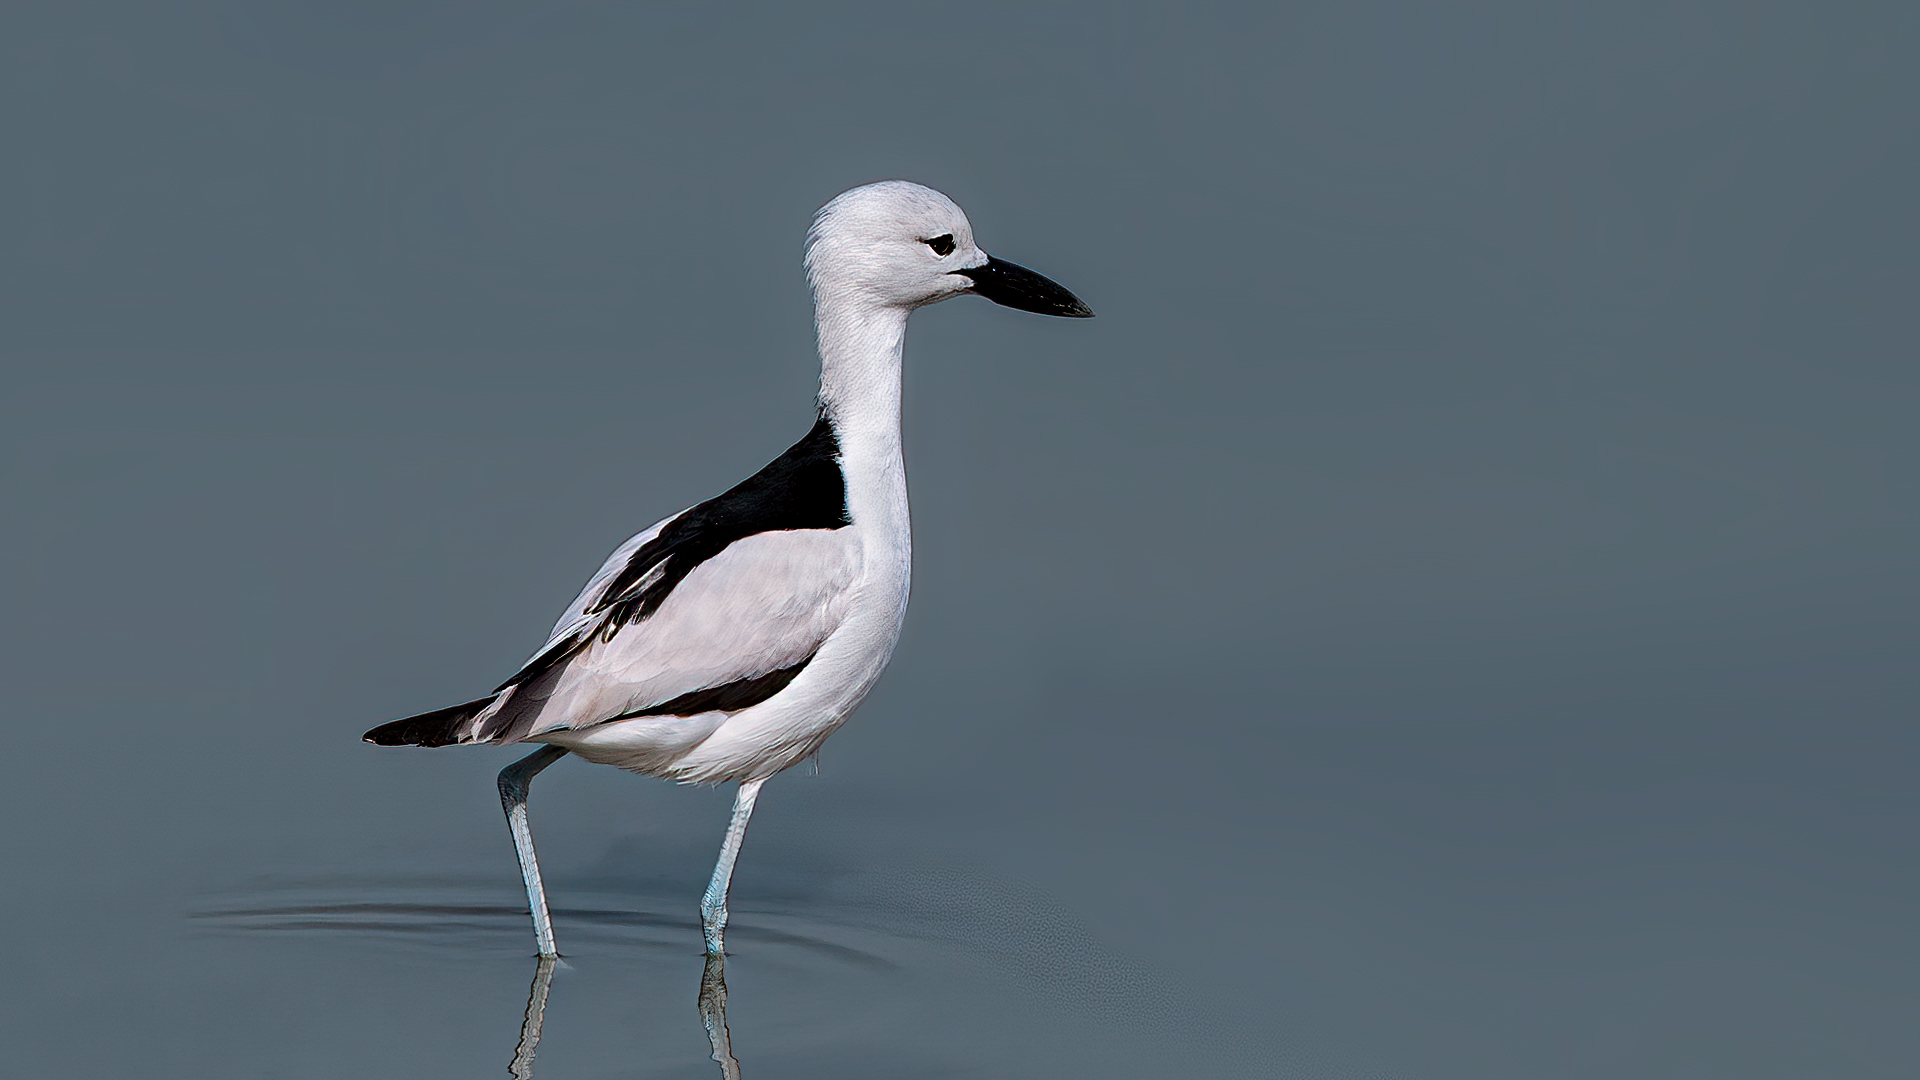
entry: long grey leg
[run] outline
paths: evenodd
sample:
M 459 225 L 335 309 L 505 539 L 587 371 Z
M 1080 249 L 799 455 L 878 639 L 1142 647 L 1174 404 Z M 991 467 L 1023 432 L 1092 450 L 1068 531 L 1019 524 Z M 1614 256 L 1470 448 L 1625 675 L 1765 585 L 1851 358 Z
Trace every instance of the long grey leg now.
M 747 825 L 764 778 L 740 783 L 732 817 L 712 879 L 703 897 L 701 911 L 707 954 L 722 956 L 724 931 L 728 920 L 727 897 L 731 878 Z
M 527 890 L 539 957 L 557 957 L 551 923 L 529 828 L 526 804 L 529 786 L 534 776 L 567 753 L 565 749 L 549 745 L 508 766 L 499 774 L 498 786 Z

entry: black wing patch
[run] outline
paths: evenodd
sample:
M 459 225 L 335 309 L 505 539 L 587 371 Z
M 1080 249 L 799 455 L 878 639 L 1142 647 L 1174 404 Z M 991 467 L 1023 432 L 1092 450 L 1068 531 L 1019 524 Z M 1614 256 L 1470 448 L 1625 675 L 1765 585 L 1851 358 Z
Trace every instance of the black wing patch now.
M 603 632 L 609 638 L 620 626 L 647 618 L 694 568 L 740 539 L 764 532 L 803 529 L 837 529 L 850 524 L 837 438 L 829 421 L 822 415 L 804 438 L 758 472 L 721 495 L 698 504 L 666 525 L 657 536 L 639 549 L 586 613 L 611 612 Z
M 836 529 L 851 525 L 836 432 L 823 414 L 806 436 L 755 474 L 720 495 L 698 504 L 669 522 L 658 535 L 639 548 L 586 609 L 586 615 L 606 615 L 598 624 L 602 640 L 611 640 L 621 627 L 648 618 L 691 571 L 742 538 L 765 532 L 804 529 Z M 592 638 L 592 630 L 553 643 L 497 689 L 531 680 L 565 659 Z
M 691 716 L 713 711 L 732 713 L 741 711 L 766 701 L 784 689 L 812 661 L 812 653 L 796 664 L 770 673 L 680 695 L 665 702 L 624 713 L 609 720 L 620 720 L 652 716 Z

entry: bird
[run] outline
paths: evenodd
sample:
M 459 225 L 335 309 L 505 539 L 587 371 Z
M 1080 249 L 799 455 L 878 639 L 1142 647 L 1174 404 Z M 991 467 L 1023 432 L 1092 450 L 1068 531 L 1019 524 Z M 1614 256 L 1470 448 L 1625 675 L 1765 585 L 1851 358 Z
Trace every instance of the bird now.
M 937 190 L 904 180 L 888 180 L 848 189 L 817 210 L 806 235 L 803 266 L 812 295 L 820 374 L 812 428 L 768 465 L 726 491 L 637 532 L 612 553 L 556 621 L 546 643 L 494 691 L 471 701 L 381 724 L 362 737 L 377 745 L 539 744 L 539 749 L 502 769 L 497 785 L 520 865 L 540 957 L 558 957 L 526 809 L 533 777 L 565 755 L 683 783 L 738 784 L 732 813 L 700 912 L 706 953 L 723 956 L 731 877 L 761 786 L 772 776 L 812 756 L 870 692 L 895 651 L 909 600 L 911 530 L 901 431 L 902 366 L 908 317 L 915 309 L 969 293 L 1017 310 L 1058 317 L 1091 318 L 1093 311 L 1062 285 L 1036 272 L 985 253 L 961 207 Z

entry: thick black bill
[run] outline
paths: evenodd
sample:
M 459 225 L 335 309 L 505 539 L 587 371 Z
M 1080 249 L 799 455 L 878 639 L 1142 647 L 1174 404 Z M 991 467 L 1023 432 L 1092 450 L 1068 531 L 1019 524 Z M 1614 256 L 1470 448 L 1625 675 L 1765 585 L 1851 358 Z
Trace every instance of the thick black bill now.
M 990 257 L 987 263 L 978 267 L 954 271 L 973 280 L 972 291 L 996 303 L 1021 310 L 1047 315 L 1069 317 L 1091 317 L 1095 314 L 1068 290 L 1046 277 L 1019 265 Z

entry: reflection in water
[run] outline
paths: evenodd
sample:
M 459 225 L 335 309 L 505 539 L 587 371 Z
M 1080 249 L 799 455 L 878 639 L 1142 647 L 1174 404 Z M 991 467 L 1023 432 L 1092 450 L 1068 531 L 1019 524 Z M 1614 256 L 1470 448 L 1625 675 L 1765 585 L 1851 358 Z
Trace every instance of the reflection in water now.
M 723 1080 L 739 1080 L 741 1073 L 739 1063 L 731 1052 L 730 1033 L 726 1019 L 727 990 L 724 978 L 724 955 L 707 953 L 698 999 L 698 1008 L 712 1047 L 712 1058 L 720 1064 Z
M 556 957 L 539 957 L 524 1016 L 519 1041 L 508 1072 L 518 1080 L 531 1080 L 534 1054 L 539 1040 L 552 977 L 558 961 Z
M 713 1059 L 720 1064 L 723 1080 L 741 1080 L 740 1064 L 732 1054 L 726 1015 L 727 990 L 724 978 L 724 957 L 708 953 L 698 995 L 698 1010 L 711 1043 Z M 535 974 L 530 988 L 518 1043 L 508 1071 L 515 1080 L 532 1080 L 533 1062 L 540 1037 L 552 979 L 558 960 L 550 957 L 537 958 Z
M 805 1031 L 805 1039 L 747 1040 L 758 1071 L 771 1053 L 776 1072 L 828 1075 L 827 1058 L 849 1052 L 895 1059 L 899 1075 L 1002 1074 L 1015 1058 L 1033 1075 L 1171 1076 L 1196 1074 L 1193 1060 L 1220 1060 L 1223 1048 L 1198 1035 L 1220 1025 L 1195 1019 L 1224 1006 L 1219 999 L 1194 999 L 1099 945 L 1061 906 L 1027 889 L 958 867 L 819 874 L 831 851 L 793 875 L 756 882 L 765 899 L 731 933 L 753 956 L 737 957 L 769 1027 L 758 1031 Z M 587 1071 L 632 1069 L 637 1022 L 650 1066 L 701 1073 L 718 1063 L 723 1080 L 745 1072 L 731 1044 L 724 960 L 691 967 L 699 922 L 664 914 L 674 903 L 654 878 L 622 878 L 611 872 L 577 879 L 568 894 L 595 902 L 555 911 L 582 959 L 537 966 L 526 984 L 525 905 L 500 902 L 491 877 L 375 874 L 261 881 L 211 897 L 193 916 L 199 934 L 265 935 L 279 940 L 216 952 L 236 964 L 266 965 L 300 991 L 324 998 L 361 977 L 339 945 L 389 955 L 399 950 L 418 961 L 393 966 L 383 997 L 458 996 L 482 970 L 491 974 L 492 992 L 511 996 L 464 1020 L 494 1034 L 448 1048 L 495 1076 L 531 1077 L 556 978 L 563 1017 L 581 1025 L 543 1070 L 565 1069 L 567 1054 L 594 1063 Z M 394 1045 L 417 1046 L 418 1026 L 395 1018 L 381 1030 Z M 696 1010 L 705 1038 L 695 1042 L 685 993 L 697 983 Z M 1220 1074 L 1273 1073 L 1236 1059 Z M 637 860 L 617 846 L 607 861 L 616 866 Z

